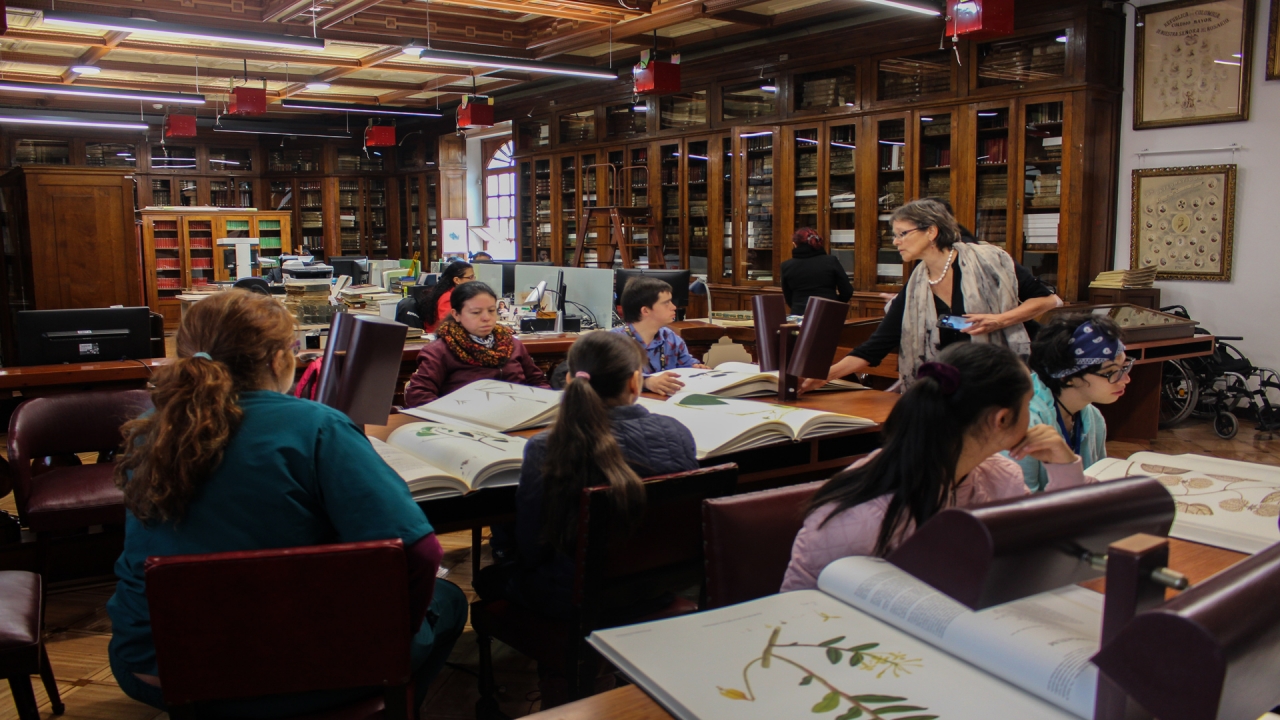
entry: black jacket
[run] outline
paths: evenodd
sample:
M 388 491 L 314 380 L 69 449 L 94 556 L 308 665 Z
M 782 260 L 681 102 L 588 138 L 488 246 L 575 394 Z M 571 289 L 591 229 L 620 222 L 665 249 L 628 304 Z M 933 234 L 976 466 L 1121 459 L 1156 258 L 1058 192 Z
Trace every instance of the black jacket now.
M 781 286 L 784 298 L 793 314 L 804 314 L 809 297 L 817 297 L 847 303 L 853 295 L 853 287 L 843 267 L 837 258 L 806 244 L 794 247 L 792 258 L 783 262 L 781 268 Z

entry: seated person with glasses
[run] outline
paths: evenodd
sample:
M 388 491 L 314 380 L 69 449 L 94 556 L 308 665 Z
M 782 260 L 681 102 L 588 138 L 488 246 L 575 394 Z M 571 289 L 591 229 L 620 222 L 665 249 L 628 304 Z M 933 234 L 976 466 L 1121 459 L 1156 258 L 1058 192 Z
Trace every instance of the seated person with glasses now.
M 827 377 L 806 379 L 802 389 L 806 391 L 822 386 L 829 379 L 840 378 L 879 364 L 887 354 L 898 352 L 899 376 L 904 386 L 913 381 L 920 366 L 935 360 L 942 349 L 956 342 L 992 343 L 1009 348 L 1022 358 L 1030 354 L 1030 338 L 1024 323 L 1062 304 L 1051 290 L 1017 265 L 1002 248 L 985 243 L 962 243 L 959 227 L 945 205 L 934 199 L 921 199 L 898 208 L 891 217 L 894 244 L 905 263 L 919 260 L 901 294 L 888 305 L 884 319 L 870 338 L 830 368 Z M 956 329 L 941 322 L 944 315 L 961 321 Z
M 1120 328 L 1109 318 L 1078 313 L 1058 315 L 1041 330 L 1032 346 L 1029 363 L 1032 369 L 1033 396 L 1029 408 L 1031 426 L 1046 425 L 1057 429 L 1072 450 L 1082 458 L 1085 468 L 1107 457 L 1105 420 L 1095 404 L 1113 404 L 1124 394 L 1134 360 L 1126 356 L 1125 347 L 1120 340 Z M 1043 491 L 1049 480 L 1047 471 L 1039 460 L 1029 456 L 1019 459 L 1027 486 L 1033 492 Z

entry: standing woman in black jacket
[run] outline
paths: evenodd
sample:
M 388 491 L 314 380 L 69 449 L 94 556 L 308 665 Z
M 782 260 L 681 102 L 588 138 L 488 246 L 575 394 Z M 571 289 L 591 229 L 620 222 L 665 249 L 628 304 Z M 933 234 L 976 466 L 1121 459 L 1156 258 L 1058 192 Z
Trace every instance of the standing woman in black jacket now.
M 792 314 L 804 314 L 809 297 L 817 297 L 847 303 L 853 295 L 853 287 L 840 261 L 825 251 L 823 238 L 811 228 L 800 228 L 794 234 L 792 240 L 792 258 L 783 262 L 781 268 L 781 286 L 784 298 Z

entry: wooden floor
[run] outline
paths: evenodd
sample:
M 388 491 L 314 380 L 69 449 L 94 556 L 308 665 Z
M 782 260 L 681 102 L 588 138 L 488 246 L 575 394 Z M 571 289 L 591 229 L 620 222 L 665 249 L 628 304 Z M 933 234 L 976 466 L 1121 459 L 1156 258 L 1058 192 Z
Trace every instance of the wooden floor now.
M 127 698 L 114 682 L 106 656 L 111 627 L 104 608 L 115 587 L 112 582 L 53 589 L 48 593 L 46 617 L 46 643 L 66 708 L 65 720 L 147 720 L 168 716 Z M 1161 432 L 1157 440 L 1146 443 L 1108 443 L 1110 455 L 1122 458 L 1142 449 L 1171 454 L 1194 453 L 1267 464 L 1280 464 L 1280 440 L 1257 439 L 1251 426 L 1243 426 L 1237 439 L 1225 442 L 1215 436 L 1208 424 L 1192 420 L 1180 428 Z M 453 652 L 450 664 L 433 685 L 424 706 L 424 718 L 474 719 L 474 705 L 478 695 L 475 673 L 478 663 L 474 634 L 468 628 Z M 535 664 L 497 642 L 493 650 L 504 712 L 514 718 L 538 710 Z M 471 599 L 470 533 L 455 533 L 440 537 L 446 551 L 443 567 L 450 569 L 447 578 L 462 587 Z M 17 718 L 7 685 L 0 686 L 0 720 Z M 37 678 L 33 683 L 44 718 L 52 718 L 43 689 Z M 14 512 L 12 496 L 0 500 L 0 507 Z

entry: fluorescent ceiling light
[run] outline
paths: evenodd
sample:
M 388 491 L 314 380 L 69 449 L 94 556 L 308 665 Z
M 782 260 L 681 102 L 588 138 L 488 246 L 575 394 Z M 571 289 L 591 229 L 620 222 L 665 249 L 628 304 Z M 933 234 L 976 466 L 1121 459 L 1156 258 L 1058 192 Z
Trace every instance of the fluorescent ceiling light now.
M 331 88 L 331 84 L 327 82 L 318 81 L 316 82 L 309 82 L 305 84 L 306 89 L 314 91 L 323 91 Z
M 880 140 L 878 143 L 893 146 L 905 146 L 906 144 L 905 142 L 891 141 L 884 140 Z
M 995 117 L 1000 114 L 997 112 L 979 112 L 978 115 L 980 117 Z
M 856 149 L 856 145 L 849 144 L 837 142 L 832 141 L 831 144 L 832 146 L 850 149 Z
M 923 122 L 932 122 L 934 118 L 930 117 L 922 117 L 919 119 Z
M 548 63 L 540 61 L 489 55 L 454 52 L 423 48 L 419 58 L 430 63 L 468 67 L 485 67 L 526 71 L 531 72 L 614 80 L 618 77 L 617 71 L 576 65 Z
M 635 112 L 647 112 L 648 108 L 647 105 L 636 105 L 631 109 Z
M 212 129 L 216 132 L 263 135 L 278 135 L 298 137 L 313 137 L 349 139 L 353 136 L 349 132 L 313 127 L 293 127 L 272 123 L 237 123 L 224 121 L 223 123 L 214 125 Z
M 414 57 L 419 57 L 424 49 L 417 46 L 410 45 L 402 48 L 402 53 Z
M 801 142 L 808 143 L 816 145 L 819 144 L 817 140 L 803 137 L 796 137 L 796 142 Z
M 764 136 L 769 136 L 773 134 L 772 131 L 759 131 L 761 132 L 743 133 L 738 137 L 744 138 L 748 138 Z
M 691 159 L 701 160 L 705 161 L 710 159 L 705 156 L 691 154 L 687 156 Z
M 442 114 L 408 107 L 401 107 L 374 105 L 366 105 L 320 101 L 316 101 L 288 98 L 281 101 L 281 106 L 288 109 L 314 110 L 336 112 L 350 112 L 364 114 L 389 115 L 423 117 L 442 117 Z
M 864 1 L 896 8 L 908 11 L 931 16 L 940 16 L 941 12 L 935 9 L 917 6 L 891 0 L 864 0 Z
M 83 75 L 95 75 L 101 72 L 101 68 L 90 65 L 73 65 L 70 69 L 72 72 Z
M 777 87 L 773 85 L 761 85 L 760 90 L 767 92 L 773 93 L 777 91 Z
M 235 161 L 209 158 L 209 163 L 216 163 L 226 165 L 231 165 L 238 166 L 242 163 Z
M 173 104 L 200 105 L 206 104 L 203 95 L 128 90 L 76 85 L 61 85 L 19 82 L 0 80 L 0 91 L 7 91 L 37 94 L 51 94 L 149 101 Z
M 137 18 L 126 18 L 80 13 L 45 11 L 43 19 L 44 24 L 100 30 L 108 30 L 131 33 L 140 32 L 184 38 L 298 50 L 325 50 L 325 41 L 320 39 L 233 30 L 221 31 L 215 28 L 154 21 Z
M 1062 35 L 1055 38 L 1056 42 L 1062 43 L 1066 43 L 1068 42 L 1068 38 L 1066 35 Z
M 44 125 L 74 127 L 89 127 L 105 129 L 134 130 L 147 130 L 149 125 L 141 123 L 130 123 L 91 121 L 82 120 L 71 118 L 45 117 L 0 116 L 0 123 Z

